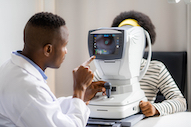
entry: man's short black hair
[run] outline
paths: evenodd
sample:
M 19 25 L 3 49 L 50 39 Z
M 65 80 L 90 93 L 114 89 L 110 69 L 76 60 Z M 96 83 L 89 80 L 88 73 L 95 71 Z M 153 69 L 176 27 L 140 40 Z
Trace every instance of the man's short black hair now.
M 123 20 L 128 19 L 133 19 L 137 20 L 139 25 L 145 29 L 149 34 L 151 39 L 151 43 L 154 44 L 156 38 L 155 27 L 152 23 L 150 19 L 147 15 L 143 14 L 143 13 L 132 10 L 130 11 L 126 12 L 128 11 L 123 12 L 116 16 L 114 20 L 113 19 L 112 27 L 118 27 L 118 26 Z M 148 44 L 146 42 L 146 48 Z
M 35 26 L 45 28 L 52 29 L 56 29 L 66 24 L 64 19 L 57 15 L 51 13 L 45 12 L 39 12 L 41 13 L 37 13 L 30 18 L 28 22 L 29 23 L 33 26 Z

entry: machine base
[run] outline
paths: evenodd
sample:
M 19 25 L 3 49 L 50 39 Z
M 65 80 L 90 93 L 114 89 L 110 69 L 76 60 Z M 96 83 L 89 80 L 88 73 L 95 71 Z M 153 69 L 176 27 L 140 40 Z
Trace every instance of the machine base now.
M 147 101 L 147 98 L 146 98 L 143 90 L 139 89 L 138 89 L 133 92 L 129 92 L 122 94 L 111 95 L 110 99 L 105 96 L 98 96 L 93 98 L 90 102 L 88 106 L 90 108 L 91 114 L 90 112 L 90 117 L 95 118 L 112 119 L 120 119 L 125 118 L 132 115 L 137 113 L 140 112 L 139 104 L 141 100 L 146 101 Z
M 140 112 L 139 104 L 141 100 L 147 101 L 145 100 L 147 100 L 145 97 L 133 103 L 127 105 L 121 106 L 116 106 L 114 105 L 110 106 L 100 105 L 102 104 L 98 105 L 88 105 L 88 107 L 90 108 L 91 114 L 90 112 L 90 117 L 95 118 L 113 119 L 120 119 L 125 118 L 132 115 L 137 113 Z

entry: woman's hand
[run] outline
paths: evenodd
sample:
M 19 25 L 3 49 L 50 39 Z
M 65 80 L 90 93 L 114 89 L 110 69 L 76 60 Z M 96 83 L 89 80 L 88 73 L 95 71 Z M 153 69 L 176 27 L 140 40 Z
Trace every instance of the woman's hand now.
M 147 101 L 148 102 L 142 101 L 141 100 L 139 106 L 142 112 L 146 117 L 153 116 L 159 114 L 158 110 L 149 102 Z

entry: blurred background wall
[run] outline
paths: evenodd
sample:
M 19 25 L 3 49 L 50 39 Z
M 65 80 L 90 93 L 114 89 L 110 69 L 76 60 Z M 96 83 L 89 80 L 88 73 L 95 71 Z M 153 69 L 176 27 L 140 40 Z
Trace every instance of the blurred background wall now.
M 8 59 L 9 59 L 12 52 L 18 50 L 22 50 L 24 42 L 23 41 L 23 31 L 25 26 L 27 22 L 31 16 L 38 12 L 45 11 L 53 12 L 54 14 L 55 8 L 55 1 L 53 0 L 0 0 L 0 49 L 0 65 Z M 48 84 L 53 92 L 55 93 L 55 70 L 51 69 L 46 69 L 46 73 L 49 78 L 48 79 Z
M 170 4 L 165 0 L 0 0 L 0 40 L 0 65 L 9 58 L 11 52 L 18 49 L 22 50 L 23 46 L 23 30 L 26 23 L 31 16 L 36 13 L 42 11 L 48 11 L 59 15 L 66 20 L 66 24 L 68 28 L 70 33 L 68 46 L 68 53 L 64 62 L 60 68 L 56 70 L 48 69 L 45 71 L 48 76 L 48 84 L 53 92 L 58 97 L 63 96 L 67 96 L 72 95 L 73 80 L 72 77 L 72 70 L 87 59 L 89 58 L 87 46 L 87 36 L 89 30 L 101 27 L 110 27 L 111 24 L 116 15 L 120 14 L 120 12 L 132 10 L 140 11 L 148 15 L 151 19 L 156 28 L 157 37 L 154 45 L 153 46 L 153 51 L 188 51 L 188 57 L 190 62 L 190 51 L 191 47 L 189 43 L 191 37 L 187 35 L 191 28 L 190 23 L 189 25 L 188 20 L 190 22 L 191 13 L 189 9 L 191 5 L 186 5 L 183 0 L 177 4 Z M 95 71 L 95 67 L 93 63 L 91 63 L 91 69 Z M 188 67 L 188 73 L 190 74 L 191 70 Z M 190 82 L 188 85 L 188 89 L 190 89 Z M 187 78 L 190 80 L 190 77 Z

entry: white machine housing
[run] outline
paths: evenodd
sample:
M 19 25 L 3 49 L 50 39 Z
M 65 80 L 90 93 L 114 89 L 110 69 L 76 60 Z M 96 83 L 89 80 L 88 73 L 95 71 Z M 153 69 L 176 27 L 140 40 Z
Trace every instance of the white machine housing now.
M 90 56 L 94 55 L 97 57 L 94 61 L 96 68 L 96 73 L 100 75 L 101 80 L 109 82 L 112 84 L 111 96 L 108 99 L 106 96 L 102 96 L 98 94 L 92 99 L 88 105 L 91 111 L 90 117 L 97 118 L 115 119 L 119 119 L 124 118 L 139 112 L 140 111 L 139 106 L 139 102 L 142 100 L 146 101 L 147 100 L 145 96 L 144 91 L 140 89 L 140 85 L 139 82 L 146 72 L 148 68 L 150 62 L 151 56 L 151 46 L 149 34 L 142 27 L 125 26 L 121 27 L 101 28 L 89 31 L 88 41 L 88 45 L 89 51 Z M 140 71 L 140 67 L 145 47 L 146 39 L 147 36 L 149 48 L 149 53 L 146 66 Z

